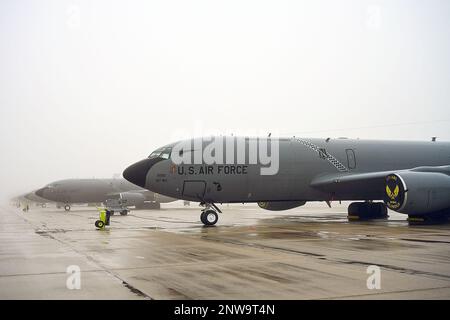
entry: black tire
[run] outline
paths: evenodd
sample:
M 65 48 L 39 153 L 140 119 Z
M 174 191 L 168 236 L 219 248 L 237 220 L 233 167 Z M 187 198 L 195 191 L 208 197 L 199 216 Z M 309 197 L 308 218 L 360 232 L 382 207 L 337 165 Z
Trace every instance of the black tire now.
M 350 204 L 348 208 L 348 215 L 359 216 L 360 214 L 361 207 L 361 203 L 359 202 L 354 202 Z
M 218 214 L 213 210 L 207 210 L 203 212 L 201 216 L 202 223 L 207 226 L 211 226 L 216 224 L 218 220 Z
M 372 203 L 366 202 L 362 202 L 360 205 L 360 216 L 363 218 L 367 218 L 372 216 L 374 209 Z
M 388 213 L 387 206 L 383 203 L 360 202 L 350 203 L 350 205 L 348 208 L 348 215 L 353 218 L 364 219 L 362 220 L 369 219 L 383 219 L 388 217 Z
M 388 217 L 388 213 L 387 206 L 383 203 L 379 202 L 377 203 L 373 203 L 373 207 L 374 213 L 375 215 L 381 218 L 384 217 Z
M 411 225 L 436 225 L 445 224 L 449 222 L 449 218 L 446 214 L 440 213 L 430 213 L 432 214 L 420 215 L 408 215 L 408 223 Z
M 71 206 L 67 204 L 67 205 L 64 206 L 64 210 L 67 212 L 69 212 L 71 210 Z
M 105 225 L 103 221 L 99 220 L 95 221 L 95 226 L 100 229 L 104 228 Z
M 206 223 L 206 216 L 205 212 L 202 212 L 200 216 L 200 219 L 203 224 L 206 225 L 207 221 Z
M 127 210 L 124 210 L 120 212 L 120 215 L 125 216 L 129 213 L 128 212 Z

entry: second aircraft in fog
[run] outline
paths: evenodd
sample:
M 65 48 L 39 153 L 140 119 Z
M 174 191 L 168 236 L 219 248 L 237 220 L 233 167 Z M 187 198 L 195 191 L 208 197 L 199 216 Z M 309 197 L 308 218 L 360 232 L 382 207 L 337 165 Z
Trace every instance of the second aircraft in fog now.
M 67 212 L 71 209 L 71 204 L 92 203 L 104 203 L 108 200 L 119 199 L 123 201 L 126 206 L 134 206 L 138 209 L 158 209 L 161 203 L 171 202 L 177 200 L 172 198 L 157 194 L 135 185 L 123 179 L 67 179 L 51 183 L 35 192 L 36 195 L 45 199 L 56 202 L 64 207 Z

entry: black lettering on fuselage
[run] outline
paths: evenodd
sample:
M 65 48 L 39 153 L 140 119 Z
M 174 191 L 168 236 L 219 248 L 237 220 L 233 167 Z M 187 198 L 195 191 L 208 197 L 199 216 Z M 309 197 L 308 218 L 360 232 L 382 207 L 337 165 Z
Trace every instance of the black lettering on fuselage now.
M 178 175 L 211 175 L 215 174 L 236 175 L 243 175 L 248 174 L 248 165 L 216 165 L 218 166 L 211 165 L 206 166 L 199 166 L 196 171 L 196 166 L 187 166 L 186 168 L 182 166 L 177 166 L 177 171 Z

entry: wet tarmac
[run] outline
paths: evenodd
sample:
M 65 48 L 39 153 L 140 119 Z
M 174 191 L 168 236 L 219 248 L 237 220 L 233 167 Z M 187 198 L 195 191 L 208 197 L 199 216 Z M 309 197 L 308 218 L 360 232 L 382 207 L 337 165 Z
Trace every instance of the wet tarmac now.
M 391 212 L 389 220 L 365 222 L 349 222 L 346 217 L 346 206 L 335 204 L 330 210 L 324 203 L 308 204 L 304 207 L 282 212 L 265 211 L 254 205 L 224 205 L 217 226 L 205 228 L 199 220 L 200 208 L 195 204 L 185 208 L 181 202 L 166 205 L 160 210 L 133 211 L 127 216 L 114 216 L 108 230 L 96 230 L 93 224 L 97 217 L 96 208 L 76 207 L 68 213 L 56 208 L 32 208 L 27 214 L 14 207 L 0 206 L 0 299 L 450 299 L 450 225 L 424 226 L 409 226 L 404 215 Z M 80 270 L 81 288 L 71 290 L 67 288 L 68 266 L 78 266 Z M 369 289 L 367 268 L 373 265 L 380 267 L 380 289 Z

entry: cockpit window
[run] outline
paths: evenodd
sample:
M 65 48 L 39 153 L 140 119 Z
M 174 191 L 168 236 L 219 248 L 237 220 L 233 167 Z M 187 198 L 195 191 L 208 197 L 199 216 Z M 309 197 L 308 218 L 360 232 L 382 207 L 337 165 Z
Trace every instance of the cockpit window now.
M 167 148 L 162 148 L 155 151 L 150 154 L 149 159 L 158 158 L 169 159 L 171 154 L 172 148 L 166 147 Z
M 149 159 L 151 159 L 159 157 L 159 156 L 161 153 L 161 151 L 159 150 L 155 150 L 157 151 L 152 152 L 149 157 Z
M 169 159 L 171 154 L 171 148 L 167 148 L 161 152 L 160 157 L 161 158 L 165 159 Z

